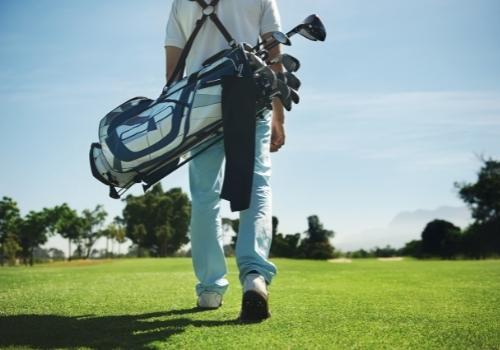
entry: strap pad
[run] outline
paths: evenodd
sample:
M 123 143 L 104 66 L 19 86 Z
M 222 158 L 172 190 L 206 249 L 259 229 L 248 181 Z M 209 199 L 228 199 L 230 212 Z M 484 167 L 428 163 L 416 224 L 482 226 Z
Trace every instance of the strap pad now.
M 228 42 L 230 46 L 235 46 L 235 41 L 217 16 L 215 12 L 215 8 L 220 0 L 213 0 L 209 5 L 203 0 L 190 0 L 197 2 L 203 10 L 203 15 L 197 22 L 194 30 L 190 36 L 184 48 L 174 71 L 167 83 L 167 88 L 181 75 L 182 75 L 185 67 L 185 63 L 196 37 L 204 24 L 209 17 L 224 37 Z

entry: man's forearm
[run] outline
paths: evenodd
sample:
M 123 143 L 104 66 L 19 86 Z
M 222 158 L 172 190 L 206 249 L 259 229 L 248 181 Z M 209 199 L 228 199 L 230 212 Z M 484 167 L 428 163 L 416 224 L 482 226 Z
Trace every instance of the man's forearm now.
M 182 49 L 177 47 L 171 46 L 167 46 L 165 47 L 166 69 L 166 81 L 168 82 L 174 72 L 175 68 L 176 67 L 182 53 Z
M 283 105 L 279 98 L 274 98 L 273 103 L 273 118 L 274 122 L 278 122 L 279 123 L 284 124 L 285 114 Z M 276 46 L 276 47 L 269 50 L 269 60 L 279 56 L 281 53 L 281 45 Z M 283 66 L 280 62 L 275 64 L 271 65 L 271 69 L 276 72 L 283 72 Z

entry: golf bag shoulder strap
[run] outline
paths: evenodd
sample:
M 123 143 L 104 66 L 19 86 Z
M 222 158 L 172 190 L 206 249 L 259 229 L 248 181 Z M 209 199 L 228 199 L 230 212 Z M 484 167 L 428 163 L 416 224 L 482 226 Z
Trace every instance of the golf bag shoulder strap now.
M 215 12 L 215 8 L 220 0 L 213 0 L 209 5 L 203 0 L 189 0 L 191 1 L 195 1 L 199 4 L 202 9 L 203 14 L 201 18 L 197 20 L 194 30 L 190 36 L 182 52 L 178 62 L 175 68 L 173 73 L 167 82 L 167 86 L 170 86 L 176 80 L 180 73 L 182 75 L 185 67 L 186 60 L 192 47 L 193 43 L 202 27 L 209 17 L 224 37 L 228 42 L 230 46 L 234 46 L 235 41 L 217 16 Z
M 234 40 L 230 34 L 222 23 L 218 17 L 215 12 L 215 6 L 218 4 L 219 0 L 213 0 L 211 4 L 207 5 L 204 0 L 194 0 L 202 7 L 203 11 L 203 14 L 209 17 L 216 26 L 221 33 L 229 44 L 231 47 L 234 42 Z

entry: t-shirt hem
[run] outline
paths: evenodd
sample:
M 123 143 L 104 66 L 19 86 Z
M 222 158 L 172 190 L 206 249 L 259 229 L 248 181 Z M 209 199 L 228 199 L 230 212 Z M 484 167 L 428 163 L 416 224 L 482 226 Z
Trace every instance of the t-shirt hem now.
M 164 44 L 165 48 L 167 46 L 172 46 L 180 48 L 184 48 L 185 44 L 186 43 L 178 40 L 171 39 L 167 39 Z

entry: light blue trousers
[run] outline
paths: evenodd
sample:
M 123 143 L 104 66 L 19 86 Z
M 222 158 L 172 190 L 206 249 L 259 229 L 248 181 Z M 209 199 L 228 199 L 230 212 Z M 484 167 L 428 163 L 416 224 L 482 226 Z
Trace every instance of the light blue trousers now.
M 223 180 L 224 147 L 221 141 L 190 162 L 189 170 L 192 201 L 192 211 L 190 228 L 192 251 L 192 258 L 195 274 L 199 282 L 196 287 L 197 296 L 203 292 L 216 292 L 223 295 L 229 285 L 226 278 L 227 270 L 222 241 L 222 227 L 220 211 L 220 196 Z M 257 120 L 255 163 L 250 209 L 240 212 L 240 220 L 238 236 L 236 247 L 236 257 L 241 283 L 249 272 L 256 271 L 262 275 L 269 284 L 276 273 L 276 268 L 268 259 L 272 236 L 272 197 L 270 185 L 271 168 L 270 149 L 271 127 L 271 113 Z

